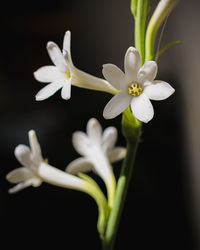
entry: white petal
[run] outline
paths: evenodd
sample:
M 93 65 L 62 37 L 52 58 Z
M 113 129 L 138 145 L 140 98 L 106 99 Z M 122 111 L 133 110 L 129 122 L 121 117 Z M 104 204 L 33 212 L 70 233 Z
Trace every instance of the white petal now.
M 21 145 L 19 145 L 16 147 L 14 152 L 15 156 L 20 163 L 24 166 L 30 167 L 28 166 L 32 165 L 31 156 L 31 152 L 29 147 L 25 145 L 19 144 Z
M 25 167 L 21 167 L 21 168 L 14 169 L 14 170 L 7 174 L 6 178 L 9 182 L 14 183 L 16 183 L 24 181 L 33 177 L 34 176 L 33 174 L 29 169 Z
M 126 148 L 122 147 L 115 147 L 115 148 L 108 152 L 108 158 L 111 163 L 121 160 L 125 157 L 126 153 Z
M 138 51 L 133 47 L 129 47 L 125 55 L 125 63 L 124 61 L 125 74 L 129 80 L 129 84 L 131 82 L 137 82 L 137 74 L 139 69 L 141 65 L 140 56 Z
M 31 149 L 31 157 L 35 164 L 38 165 L 39 165 L 40 162 L 43 161 L 40 145 L 37 139 L 36 134 L 34 130 L 30 130 L 28 134 L 29 136 L 29 141 Z
M 92 144 L 87 135 L 84 133 L 80 131 L 77 131 L 73 133 L 72 138 L 72 143 L 77 152 L 81 155 L 87 156 L 88 154 L 88 152 L 90 152 L 92 148 Z
M 133 97 L 131 103 L 131 109 L 134 116 L 139 120 L 145 123 L 149 122 L 153 117 L 154 113 L 153 107 L 150 101 L 146 95 L 144 94 L 142 94 L 137 97 Z
M 153 81 L 153 84 L 150 85 L 145 87 L 143 92 L 147 95 L 149 99 L 154 100 L 163 100 L 167 98 L 172 95 L 175 91 L 175 89 L 170 86 L 167 82 L 161 81 Z
M 104 63 L 102 72 L 103 74 L 105 79 L 110 83 L 117 89 L 122 90 L 120 89 L 124 89 L 124 83 L 128 81 L 125 75 L 116 65 L 112 64 L 105 64 Z
M 143 64 L 143 65 L 140 69 L 138 73 L 138 79 L 139 83 L 144 83 L 146 81 L 152 82 L 155 78 L 157 74 L 157 63 L 154 61 L 148 61 Z
M 31 183 L 27 181 L 25 182 L 23 182 L 16 185 L 12 188 L 9 189 L 9 193 L 15 193 L 22 190 L 23 189 L 29 186 L 31 186 Z
M 111 149 L 115 144 L 117 139 L 117 129 L 114 127 L 109 127 L 105 129 L 103 134 L 102 141 L 102 146 L 103 150 L 105 153 Z
M 58 90 L 64 86 L 66 80 L 65 79 L 61 79 L 59 80 L 58 80 L 49 84 L 40 90 L 36 95 L 36 99 L 37 101 L 41 101 L 46 99 L 48 98 L 58 91 Z
M 34 75 L 35 79 L 41 82 L 52 82 L 63 77 L 64 76 L 62 72 L 60 72 L 56 66 L 45 66 L 38 69 L 38 70 L 34 72 Z
M 102 128 L 100 124 L 97 119 L 93 118 L 92 118 L 88 121 L 87 125 L 87 129 L 86 129 L 88 136 L 90 139 L 90 140 L 94 142 L 94 144 L 95 144 L 100 146 L 101 142 L 102 134 Z
M 70 99 L 71 95 L 71 79 L 67 79 L 69 80 L 66 80 L 61 92 L 61 94 L 62 98 L 66 100 Z
M 63 44 L 63 50 L 64 54 L 66 50 L 69 54 L 70 56 L 71 52 L 71 32 L 69 31 L 68 30 L 65 34 Z
M 131 100 L 131 96 L 128 94 L 124 92 L 120 92 L 114 96 L 107 104 L 104 109 L 103 114 L 103 115 L 105 119 L 110 119 L 114 118 L 124 111 L 129 105 Z
M 42 181 L 38 178 L 32 178 L 20 183 L 13 187 L 14 188 L 9 189 L 9 193 L 14 193 L 19 191 L 27 187 L 32 186 L 36 187 L 40 185 L 41 185 Z
M 47 49 L 50 57 L 52 61 L 58 69 L 62 72 L 67 72 L 68 70 L 68 68 L 66 62 L 62 53 L 57 45 L 53 42 L 48 42 L 47 45 Z
M 93 169 L 93 165 L 91 161 L 89 159 L 81 157 L 82 158 L 79 158 L 75 160 L 68 164 L 68 166 L 66 168 L 66 172 L 70 173 L 68 174 L 73 174 L 75 175 L 81 172 L 82 173 L 90 171 Z
M 71 70 L 72 70 L 72 80 L 71 84 L 78 87 L 95 90 L 102 91 L 109 93 L 114 94 L 118 93 L 119 91 L 106 81 L 105 80 L 94 76 L 84 72 L 78 69 L 73 66 Z

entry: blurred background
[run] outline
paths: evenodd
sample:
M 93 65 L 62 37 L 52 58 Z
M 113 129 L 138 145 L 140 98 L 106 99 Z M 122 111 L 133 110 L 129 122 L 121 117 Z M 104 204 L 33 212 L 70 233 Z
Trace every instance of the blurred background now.
M 64 101 L 60 96 L 60 91 L 45 101 L 36 102 L 34 96 L 45 85 L 33 79 L 33 72 L 42 66 L 52 64 L 45 47 L 48 41 L 53 41 L 62 47 L 64 32 L 71 29 L 72 35 L 71 51 L 74 64 L 80 69 L 102 78 L 102 63 L 113 63 L 123 69 L 124 55 L 128 47 L 134 45 L 134 23 L 130 10 L 130 0 L 107 0 L 41 1 L 36 0 L 25 3 L 23 1 L 5 2 L 1 8 L 0 98 L 0 109 L 1 113 L 0 134 L 1 141 L 0 146 L 1 157 L 0 178 L 0 199 L 1 245 L 5 241 L 7 247 L 33 248 L 78 249 L 101 249 L 96 227 L 97 215 L 97 207 L 93 200 L 85 194 L 44 184 L 37 188 L 30 187 L 13 195 L 8 194 L 8 189 L 13 186 L 5 180 L 6 174 L 20 166 L 13 153 L 18 144 L 28 144 L 28 131 L 33 128 L 38 136 L 44 156 L 48 158 L 50 164 L 64 170 L 67 164 L 79 156 L 72 147 L 71 138 L 72 133 L 77 130 L 85 131 L 87 121 L 92 117 L 98 118 L 104 129 L 108 126 L 116 126 L 119 131 L 118 145 L 126 146 L 120 130 L 121 117 L 106 121 L 102 116 L 102 110 L 110 98 L 109 94 L 72 87 L 72 100 Z M 170 16 L 166 24 L 162 40 L 161 47 L 175 40 L 181 40 L 182 43 L 171 48 L 159 58 L 159 72 L 157 78 L 168 82 L 177 90 L 173 96 L 162 102 L 154 102 L 155 116 L 151 122 L 143 126 L 143 133 L 137 156 L 136 163 L 116 242 L 116 249 L 144 249 L 148 248 L 159 249 L 199 249 L 200 207 L 200 133 L 199 94 L 200 90 L 199 77 L 200 36 L 199 27 L 200 19 L 199 10 L 200 2 L 182 0 Z M 121 161 L 114 166 L 115 175 L 119 176 Z M 151 14 L 158 1 L 151 0 Z M 103 189 L 102 181 L 95 177 Z

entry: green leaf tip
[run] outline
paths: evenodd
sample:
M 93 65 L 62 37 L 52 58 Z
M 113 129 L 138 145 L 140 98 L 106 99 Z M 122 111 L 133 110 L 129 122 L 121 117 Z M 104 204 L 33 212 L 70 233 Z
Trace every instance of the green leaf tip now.
M 166 50 L 174 45 L 180 44 L 182 42 L 180 41 L 176 41 L 172 42 L 163 47 L 163 48 L 156 53 L 155 57 L 155 61 L 158 61 L 159 58 Z

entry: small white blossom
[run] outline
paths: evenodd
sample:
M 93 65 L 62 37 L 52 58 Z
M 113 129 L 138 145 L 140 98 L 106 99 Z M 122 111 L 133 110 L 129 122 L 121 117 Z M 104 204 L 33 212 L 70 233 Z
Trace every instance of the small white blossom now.
M 111 199 L 110 203 L 111 207 L 114 198 L 115 184 L 115 179 L 112 168 L 113 167 L 109 164 L 122 159 L 123 159 L 125 155 L 126 151 L 124 147 L 114 147 L 117 139 L 117 130 L 113 127 L 109 127 L 105 129 L 103 133 L 101 126 L 98 121 L 94 117 L 88 121 L 87 128 L 87 134 L 83 132 L 78 131 L 73 134 L 72 141 L 74 147 L 79 154 L 84 156 L 73 161 L 67 166 L 66 171 L 72 174 L 76 174 L 80 172 L 86 172 L 92 170 L 98 174 L 104 181 L 107 187 L 108 191 L 108 195 Z
M 135 48 L 131 47 L 126 51 L 124 62 L 124 66 L 125 74 L 116 66 L 112 64 L 107 64 L 103 65 L 103 74 L 106 80 L 110 83 L 116 88 L 120 90 L 108 103 L 104 109 L 103 115 L 106 119 L 110 119 L 114 118 L 124 111 L 131 104 L 131 109 L 134 116 L 139 120 L 146 123 L 150 121 L 153 117 L 154 113 L 153 107 L 150 100 L 163 100 L 167 98 L 174 93 L 175 90 L 166 82 L 158 80 L 154 80 L 157 74 L 157 65 L 155 61 L 149 61 L 145 62 L 143 66 L 141 66 L 140 56 L 138 51 Z
M 69 99 L 71 96 L 71 85 L 94 90 L 104 91 L 109 93 L 114 94 L 118 92 L 113 86 L 103 79 L 93 76 L 82 71 L 76 68 L 73 64 L 71 57 L 71 35 L 70 31 L 67 31 L 64 36 L 63 49 L 63 54 L 57 45 L 53 42 L 47 42 L 47 50 L 51 59 L 55 66 L 51 65 L 42 67 L 37 70 L 34 74 L 34 76 L 38 81 L 46 83 L 51 82 L 51 83 L 47 85 L 38 92 L 36 96 L 36 100 L 39 101 L 46 99 L 51 96 L 61 88 L 61 95 L 63 99 Z
M 23 145 L 18 145 L 15 149 L 15 155 L 17 159 L 23 166 L 10 172 L 6 177 L 9 182 L 14 183 L 19 183 L 8 191 L 11 193 L 13 193 L 21 190 L 29 186 L 38 187 L 44 181 L 51 184 L 67 188 L 77 189 L 88 193 L 88 184 L 83 180 L 75 176 L 71 175 L 52 166 L 51 166 L 44 161 L 41 153 L 41 149 L 35 133 L 32 129 L 29 133 L 29 137 L 30 147 Z

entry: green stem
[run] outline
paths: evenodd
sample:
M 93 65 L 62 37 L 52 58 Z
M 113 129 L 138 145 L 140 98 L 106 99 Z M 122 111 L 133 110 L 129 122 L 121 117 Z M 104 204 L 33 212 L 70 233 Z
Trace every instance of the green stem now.
M 141 64 L 143 64 L 145 59 L 145 38 L 146 20 L 147 14 L 149 7 L 149 0 L 138 0 L 137 2 L 137 6 L 135 15 L 135 48 L 139 51 L 141 59 Z
M 134 163 L 137 149 L 141 134 L 141 124 L 132 114 L 130 108 L 123 112 L 122 127 L 122 131 L 126 139 L 127 143 L 127 151 L 125 159 L 124 159 L 119 179 L 118 178 L 115 200 L 114 205 L 109 218 L 107 226 L 105 235 L 103 241 L 103 250 L 112 250 L 114 246 L 117 230 L 119 225 L 120 219 L 127 193 L 129 184 L 131 179 Z

